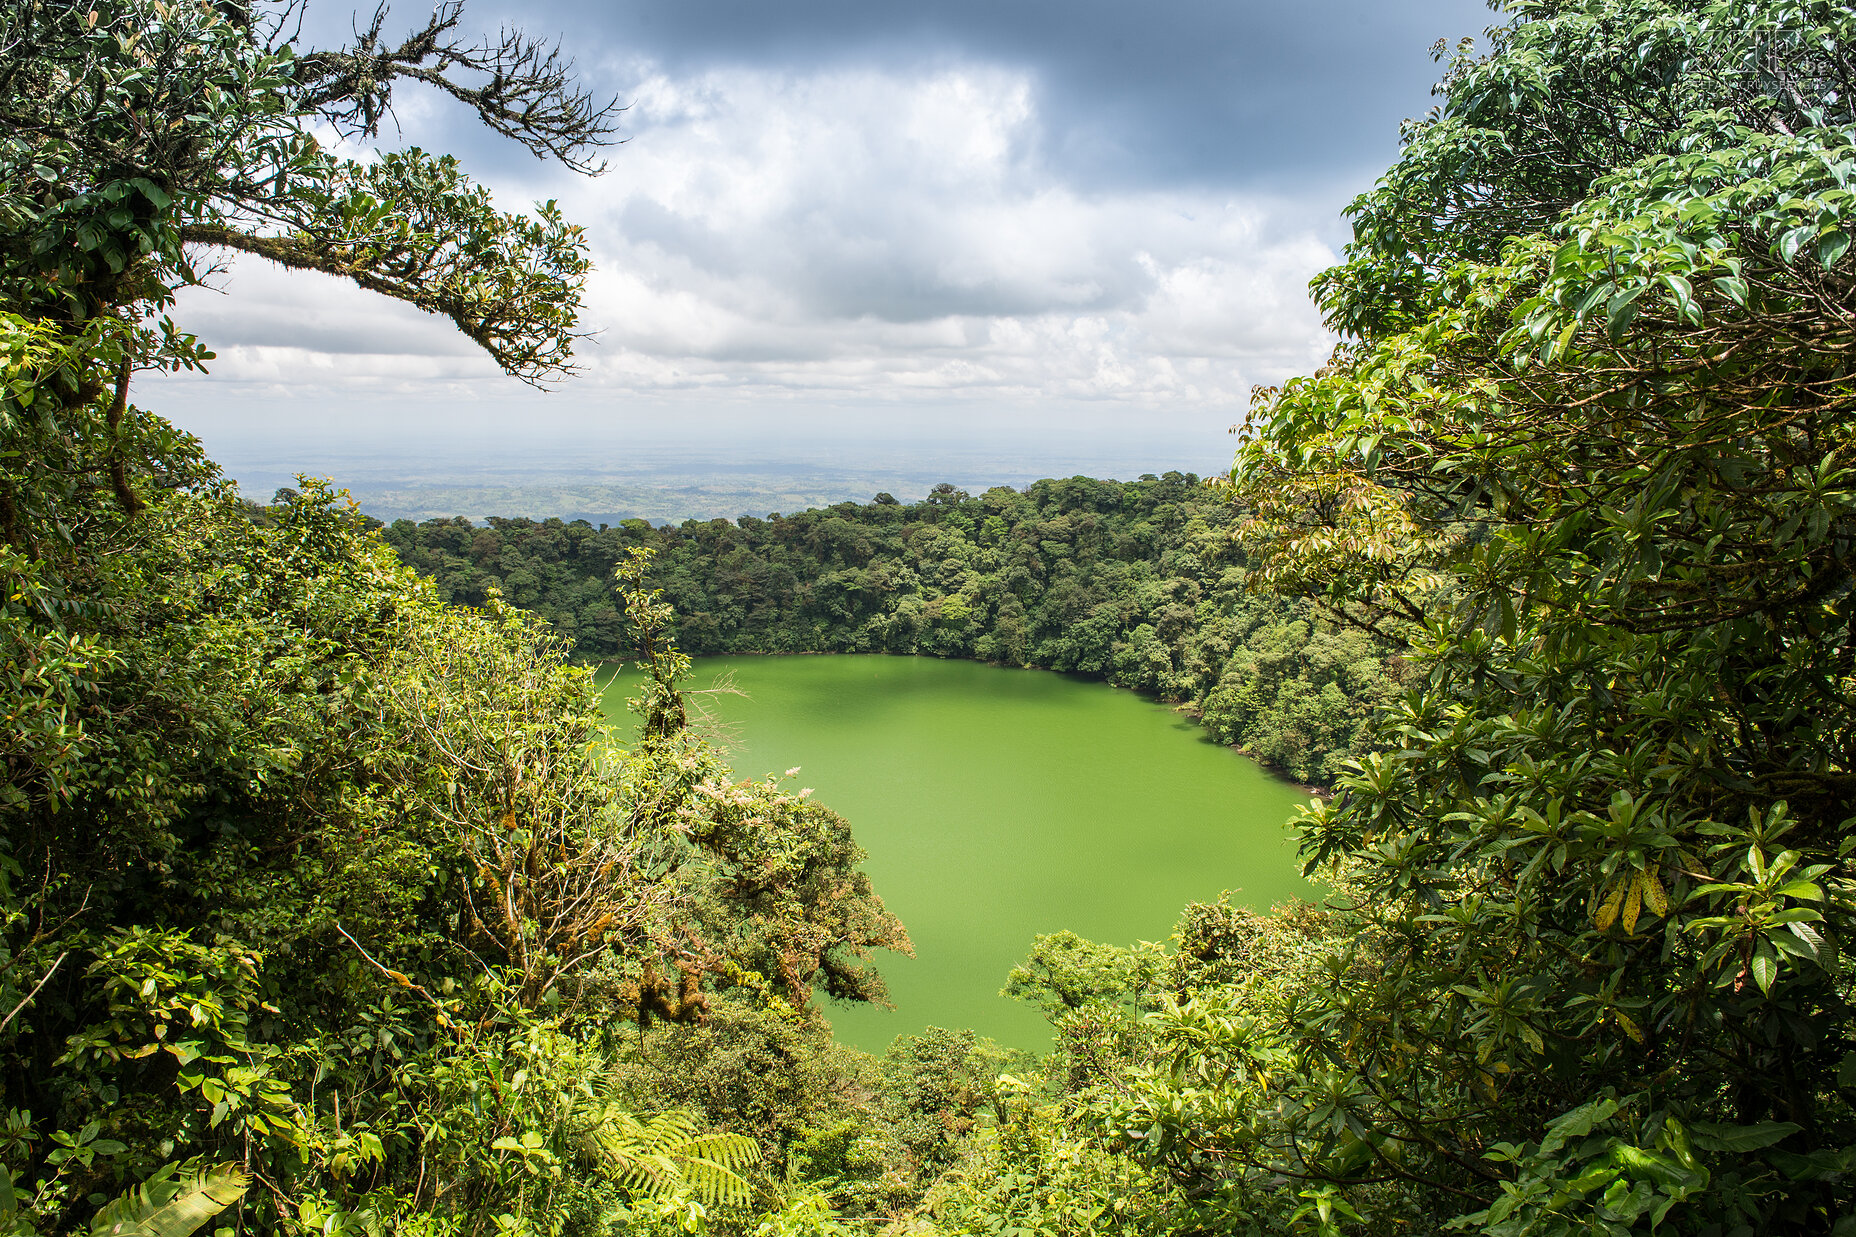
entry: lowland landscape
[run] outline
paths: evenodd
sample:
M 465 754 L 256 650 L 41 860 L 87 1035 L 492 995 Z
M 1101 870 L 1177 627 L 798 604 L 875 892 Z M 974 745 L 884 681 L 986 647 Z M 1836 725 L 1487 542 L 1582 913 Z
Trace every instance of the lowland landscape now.
M 553 384 L 574 369 L 593 242 L 553 201 L 509 214 L 454 156 L 393 143 L 394 91 L 445 95 L 490 136 L 571 171 L 596 172 L 619 111 L 548 42 L 467 33 L 457 4 L 319 50 L 290 5 L 261 0 L 6 0 L 0 10 L 0 741 L 0 1237 L 384 1237 L 1422 1234 L 1856 1235 L 1856 972 L 1840 947 L 1856 898 L 1856 9 L 1822 0 L 1508 0 L 1480 40 L 1440 44 L 1438 101 L 1347 215 L 1352 241 L 1309 290 L 1337 344 L 1325 366 L 1256 391 L 1227 472 L 1035 477 L 968 489 L 901 468 L 855 499 L 799 467 L 393 483 L 301 475 L 254 494 L 139 392 L 216 363 L 182 310 L 227 254 L 349 284 L 433 315 L 516 380 Z

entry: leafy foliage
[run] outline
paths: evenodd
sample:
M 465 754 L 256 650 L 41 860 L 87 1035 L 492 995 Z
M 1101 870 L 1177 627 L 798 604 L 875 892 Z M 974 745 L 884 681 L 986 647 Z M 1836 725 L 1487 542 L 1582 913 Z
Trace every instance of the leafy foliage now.
M 546 204 L 531 218 L 500 213 L 452 159 L 405 150 L 359 163 L 337 159 L 314 136 L 323 123 L 372 139 L 397 83 L 413 80 L 466 101 L 492 129 L 586 171 L 614 116 L 576 88 L 559 52 L 516 33 L 477 45 L 459 37 L 460 7 L 446 3 L 398 46 L 382 38 L 384 9 L 349 49 L 310 52 L 294 43 L 294 5 L 45 0 L 0 12 L 0 689 L 6 728 L 0 810 L 0 1196 L 8 1233 L 96 1231 L 179 1237 L 234 1206 L 228 1225 L 255 1232 L 584 1233 L 738 1206 L 767 1189 L 754 1140 L 669 1104 L 626 1107 L 585 1080 L 612 1077 L 626 1028 L 702 1021 L 714 1002 L 748 1006 L 822 1037 L 814 986 L 845 999 L 881 999 L 870 949 L 908 943 L 856 867 L 863 858 L 842 819 L 773 785 L 740 782 L 680 723 L 674 647 L 654 659 L 658 726 L 630 752 L 610 744 L 586 672 L 535 619 L 490 597 L 478 613 L 448 607 L 319 481 L 266 508 L 239 501 L 192 439 L 128 401 L 136 372 L 200 367 L 212 355 L 162 315 L 207 246 L 331 273 L 448 317 L 516 377 L 538 382 L 567 368 L 585 260 L 585 238 Z M 647 643 L 663 628 L 637 575 L 620 602 Z
M 1260 1021 L 1206 1011 L 1217 1037 L 1183 1057 L 1226 1073 L 1219 1099 L 1159 1141 L 1179 1170 L 1212 1154 L 1245 1189 L 1264 1189 L 1271 1173 L 1312 1182 L 1363 1215 L 1502 1232 L 1822 1230 L 1849 1208 L 1842 1167 L 1856 1151 L 1856 1118 L 1838 1074 L 1852 1050 L 1848 972 L 1838 952 L 1849 910 L 1850 524 L 1847 210 L 1849 12 L 1829 6 L 1630 3 L 1518 4 L 1485 58 L 1454 61 L 1442 110 L 1413 134 L 1400 164 L 1360 203 L 1350 263 L 1318 281 L 1331 321 L 1360 335 L 1323 373 L 1264 394 L 1234 473 L 1264 577 L 1280 589 L 1320 592 L 1336 615 L 1406 643 L 1414 688 L 1375 725 L 1381 743 L 1302 824 L 1310 870 L 1339 866 L 1353 895 L 1345 929 L 1298 998 Z M 1198 1031 L 1168 1030 L 1185 1051 Z
M 642 1191 L 669 1201 L 739 1200 L 751 1159 L 740 1136 L 607 1107 L 601 1121 L 642 1131 L 645 1160 L 575 1159 L 576 1080 L 611 1068 L 615 1021 L 701 1018 L 716 994 L 739 990 L 804 1022 L 813 983 L 849 1000 L 881 994 L 865 951 L 907 939 L 855 868 L 862 856 L 839 817 L 769 785 L 739 784 L 696 738 L 672 727 L 627 754 L 610 749 L 588 673 L 532 618 L 504 605 L 479 614 L 448 608 L 319 482 L 268 510 L 239 502 L 187 440 L 148 417 L 150 456 L 122 460 L 141 506 L 127 511 L 105 477 L 55 485 L 21 464 L 5 634 L 22 654 L 8 681 L 7 713 L 27 723 L 9 749 L 0 846 L 0 1084 L 6 1104 L 0 1152 L 16 1230 L 64 1231 L 90 1223 L 117 1188 L 137 1189 L 108 1222 L 180 1224 L 228 1204 L 229 1176 L 192 1184 L 161 1174 L 177 1160 L 229 1164 L 258 1183 L 237 1221 L 269 1232 L 377 1227 L 590 1231 Z M 84 361 L 55 329 L 5 317 L 14 441 L 27 444 L 47 373 Z M 102 390 L 67 424 L 109 434 Z
M 1190 1213 L 1178 1196 L 1144 1166 L 1112 1154 L 1070 1126 L 1058 1109 L 1020 1104 L 1000 1124 L 983 1132 L 969 1156 L 937 1185 L 927 1201 L 938 1231 L 964 1235 L 1018 1233 L 1073 1237 L 1083 1234 L 1129 1234 L 1178 1231 L 1191 1225 Z
M 1234 470 L 1236 513 L 1176 474 L 1122 486 L 1081 480 L 661 531 L 508 521 L 395 526 L 388 535 L 424 581 L 319 484 L 264 509 L 232 497 L 192 442 L 126 400 L 136 368 L 198 365 L 198 344 L 154 315 L 184 281 L 186 236 L 329 269 L 451 316 L 518 374 L 537 378 L 565 361 L 580 240 L 563 222 L 500 217 L 451 164 L 410 151 L 361 170 L 331 161 L 307 134 L 313 117 L 372 132 L 392 83 L 435 59 L 491 74 L 491 85 L 440 84 L 532 148 L 574 158 L 604 118 L 537 44 L 447 45 L 457 10 L 440 8 L 421 42 L 302 55 L 243 12 L 116 0 L 99 8 L 40 3 L 2 17 L 0 515 L 7 779 L 0 795 L 0 1176 L 12 1232 L 142 1224 L 176 1235 L 244 1195 L 237 1223 L 262 1231 L 843 1233 L 847 1205 L 965 1232 L 1850 1232 L 1856 1164 L 1856 1052 L 1844 942 L 1852 910 L 1852 487 L 1851 12 L 1816 0 L 1520 0 L 1489 45 L 1451 58 L 1442 104 L 1355 213 L 1356 243 L 1316 291 L 1349 342 L 1321 373 L 1263 393 Z M 832 1045 L 812 995 L 881 999 L 870 950 L 907 947 L 843 821 L 777 782 L 740 783 L 682 723 L 686 650 L 886 649 L 1084 670 L 1191 703 L 1216 731 L 1339 786 L 1301 820 L 1308 868 L 1330 882 L 1331 904 L 1259 914 L 1221 902 L 1187 908 L 1170 952 L 1043 936 L 1006 984 L 1052 1017 L 1057 1051 L 1028 1063 L 954 1030 L 903 1039 L 879 1062 Z M 581 655 L 640 649 L 650 676 L 636 749 L 608 750 Z
M 744 1198 L 752 1143 L 677 1115 L 644 1118 L 604 1101 L 596 1108 L 606 1154 L 574 1159 L 572 1130 L 587 1131 L 574 1080 L 610 1068 L 614 1019 L 701 1019 L 718 993 L 739 991 L 805 1022 L 813 983 L 849 1000 L 881 994 L 863 951 L 907 941 L 854 867 L 862 857 L 839 817 L 769 785 L 734 783 L 714 755 L 686 732 L 669 733 L 625 755 L 609 751 L 589 679 L 529 617 L 507 607 L 480 615 L 447 608 L 321 487 L 307 483 L 292 504 L 254 511 L 212 485 L 162 495 L 135 518 L 135 548 L 94 566 L 95 609 L 71 622 L 100 652 L 57 683 L 75 753 L 56 782 L 19 761 L 6 833 L 4 979 L 13 1015 L 0 1030 L 0 1080 L 12 1113 L 0 1159 L 19 1192 L 18 1216 L 49 1227 L 82 1220 L 100 1203 L 99 1186 L 141 1179 L 176 1156 L 226 1158 L 268 1185 L 246 1204 L 246 1220 L 265 1228 L 420 1221 L 463 1227 L 505 1212 L 527 1226 L 591 1225 L 633 1192 L 727 1206 Z

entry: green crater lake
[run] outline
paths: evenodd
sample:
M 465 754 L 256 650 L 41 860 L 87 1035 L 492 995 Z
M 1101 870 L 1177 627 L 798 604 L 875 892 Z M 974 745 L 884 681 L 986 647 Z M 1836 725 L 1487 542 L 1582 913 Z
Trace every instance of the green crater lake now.
M 800 766 L 797 784 L 851 821 L 875 888 L 911 933 L 917 956 L 877 955 L 897 1009 L 887 1011 L 830 1003 L 827 1008 L 838 1040 L 880 1053 L 895 1037 L 934 1025 L 975 1030 L 1016 1048 L 1047 1048 L 1048 1027 L 1032 1006 L 997 996 L 1010 968 L 1027 954 L 1035 935 L 1066 928 L 1093 940 L 1119 944 L 1166 939 L 1184 904 L 1232 891 L 1234 900 L 1260 909 L 1313 891 L 1300 876 L 1286 820 L 1304 795 L 1209 738 L 1188 718 L 1126 690 L 1052 673 L 922 657 L 863 655 L 699 658 L 689 685 L 701 689 L 726 674 L 745 695 L 704 698 L 726 733 L 729 761 L 739 778 L 754 778 Z M 635 734 L 625 703 L 639 681 L 629 670 L 606 685 L 603 703 L 615 725 Z

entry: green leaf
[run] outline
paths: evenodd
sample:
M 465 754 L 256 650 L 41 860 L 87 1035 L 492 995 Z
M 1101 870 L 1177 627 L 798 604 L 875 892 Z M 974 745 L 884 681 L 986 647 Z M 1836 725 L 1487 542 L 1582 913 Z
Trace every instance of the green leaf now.
M 1746 1126 L 1704 1123 L 1697 1123 L 1690 1127 L 1692 1142 L 1703 1150 L 1736 1153 L 1755 1151 L 1772 1145 L 1800 1130 L 1801 1126 L 1788 1122 L 1765 1122 L 1756 1125 Z
M 1780 238 L 1778 245 L 1779 253 L 1783 261 L 1790 264 L 1804 244 L 1811 240 L 1815 234 L 1815 225 L 1805 224 L 1788 230 Z
M 1775 1149 L 1768 1154 L 1767 1159 L 1791 1180 L 1802 1182 L 1826 1180 L 1846 1176 L 1852 1166 L 1849 1148 L 1837 1149 L 1822 1148 L 1803 1155 Z
M 1815 248 L 1815 252 L 1818 262 L 1827 268 L 1835 266 L 1848 250 L 1850 245 L 1850 238 L 1848 234 L 1838 229 L 1830 229 L 1818 238 Z
M 1751 973 L 1763 992 L 1769 995 L 1778 974 L 1778 964 L 1775 956 L 1767 945 L 1762 945 L 1759 952 L 1755 954 L 1750 965 Z
M 187 1237 L 227 1208 L 241 1200 L 249 1186 L 249 1177 L 235 1165 L 222 1165 L 202 1171 L 184 1185 L 173 1181 L 174 1165 L 165 1166 L 138 1187 L 101 1209 L 92 1222 L 91 1237 Z
M 1579 316 L 1574 316 L 1563 326 L 1555 340 L 1547 357 L 1548 360 L 1558 359 L 1564 356 L 1581 323 Z
M 1620 291 L 1611 298 L 1607 310 L 1607 332 L 1614 341 L 1621 338 L 1638 312 L 1636 304 L 1648 285 L 1640 284 L 1634 287 Z

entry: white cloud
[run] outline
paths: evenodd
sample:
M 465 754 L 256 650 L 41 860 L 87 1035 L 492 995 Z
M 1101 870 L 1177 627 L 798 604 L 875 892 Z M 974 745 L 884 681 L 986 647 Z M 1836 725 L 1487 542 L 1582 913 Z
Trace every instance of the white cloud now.
M 630 142 L 614 152 L 606 178 L 566 183 L 555 174 L 494 186 L 505 204 L 559 195 L 570 216 L 588 226 L 597 263 L 583 321 L 601 334 L 584 348 L 580 394 L 601 397 L 990 402 L 1015 405 L 1046 399 L 1105 401 L 1161 411 L 1242 407 L 1249 387 L 1318 365 L 1330 344 L 1304 292 L 1308 276 L 1334 259 L 1305 210 L 1293 203 L 1164 189 L 1086 192 L 1067 182 L 1043 158 L 1037 82 L 1029 73 L 966 62 L 910 71 L 717 69 L 677 79 L 644 64 L 631 72 Z M 214 381 L 276 394 L 434 393 L 493 400 L 508 384 L 445 323 L 324 280 L 269 271 L 250 261 L 237 267 L 225 298 L 189 292 L 176 317 L 222 351 Z

